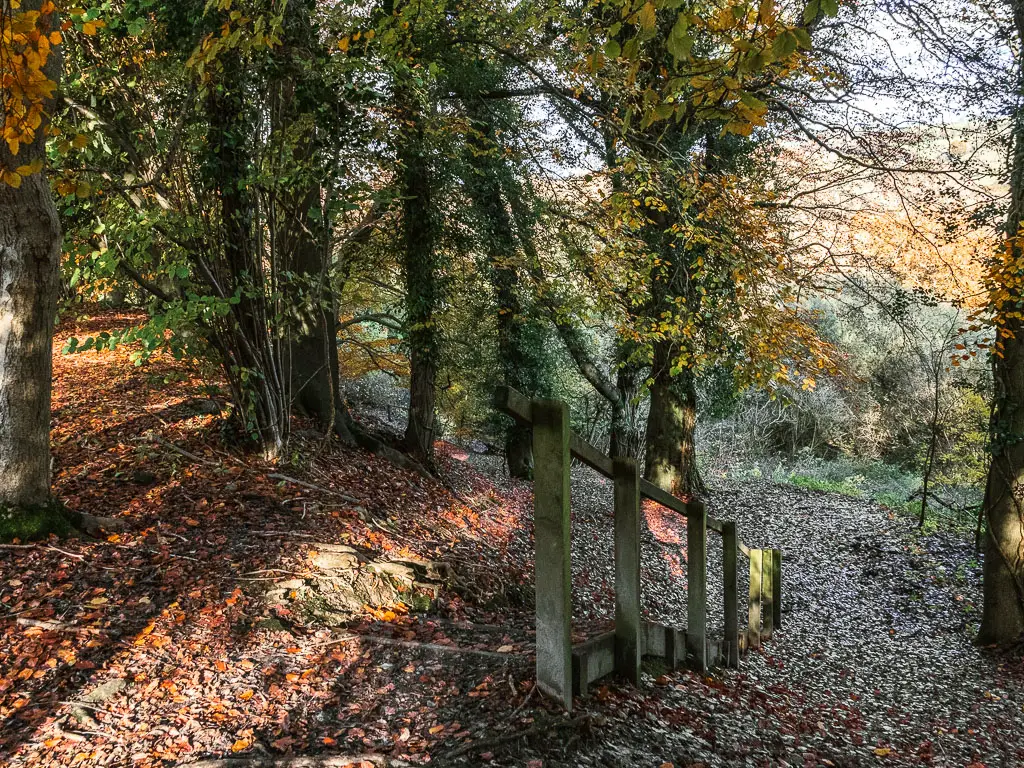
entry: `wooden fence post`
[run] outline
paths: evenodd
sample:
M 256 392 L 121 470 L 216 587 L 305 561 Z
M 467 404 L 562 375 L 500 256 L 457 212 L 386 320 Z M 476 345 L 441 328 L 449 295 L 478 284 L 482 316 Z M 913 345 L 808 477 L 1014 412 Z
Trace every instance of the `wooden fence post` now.
M 723 521 L 722 528 L 723 559 L 725 658 L 726 667 L 739 668 L 739 635 L 738 602 L 737 543 L 736 525 L 734 521 Z
M 774 617 L 773 598 L 774 594 L 773 585 L 773 560 L 774 550 L 766 549 L 762 551 L 761 613 L 762 628 L 761 635 L 763 639 L 770 640 L 774 631 L 773 621 Z
M 775 629 L 781 628 L 782 589 L 782 575 L 781 571 L 782 565 L 782 554 L 781 549 L 773 549 L 772 568 L 772 579 L 773 595 L 772 599 L 773 615 L 773 625 Z
M 693 658 L 693 667 L 700 671 L 707 670 L 706 606 L 707 538 L 707 521 L 706 508 L 700 500 L 687 503 L 687 581 L 688 585 L 687 604 L 687 650 Z
M 639 683 L 641 662 L 641 619 L 640 546 L 641 542 L 639 476 L 637 464 L 634 460 L 615 458 L 614 463 L 615 596 L 615 670 L 635 685 Z
M 561 703 L 569 711 L 572 707 L 571 589 L 570 556 L 570 485 L 569 418 L 566 403 L 549 400 L 534 400 L 531 409 L 533 424 L 533 450 L 535 463 L 534 490 L 536 625 L 536 671 L 538 687 Z
M 751 549 L 749 555 L 750 567 L 748 611 L 747 649 L 760 648 L 761 634 L 761 597 L 762 575 L 762 550 L 756 549 Z

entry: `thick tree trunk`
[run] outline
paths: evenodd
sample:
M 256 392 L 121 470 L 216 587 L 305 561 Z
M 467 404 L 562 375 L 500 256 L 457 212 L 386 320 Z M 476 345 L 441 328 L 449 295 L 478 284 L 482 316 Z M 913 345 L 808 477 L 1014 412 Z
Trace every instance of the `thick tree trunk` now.
M 219 201 L 219 228 L 216 234 L 223 254 L 222 271 L 216 282 L 222 299 L 238 294 L 239 300 L 232 305 L 226 328 L 222 329 L 216 342 L 224 358 L 222 363 L 244 426 L 253 431 L 265 456 L 272 458 L 280 455 L 287 440 L 289 428 L 288 386 L 279 343 L 269 326 L 278 320 L 271 296 L 275 289 L 266 273 L 257 224 L 257 203 L 247 179 L 252 165 L 246 151 L 246 138 L 252 127 L 246 119 L 244 99 L 244 75 L 235 61 L 224 69 L 222 87 L 211 88 L 206 104 L 209 123 L 208 135 L 213 191 Z
M 59 293 L 60 223 L 48 182 L 41 171 L 24 178 L 17 189 L 0 181 L 0 507 L 25 507 L 47 503 L 50 496 L 50 458 L 49 445 L 53 331 Z M 10 155 L 6 142 L 0 142 L 0 164 L 10 170 L 45 158 L 45 133 L 49 122 L 45 120 L 36 130 L 34 142 L 22 146 L 17 156 Z M 59 81 L 61 66 L 59 49 L 53 49 L 44 71 L 52 81 Z M 39 11 L 42 0 L 28 0 L 20 5 L 23 11 Z M 51 27 L 60 28 L 56 15 L 51 16 Z
M 404 184 L 403 224 L 404 244 L 403 263 L 406 287 L 406 319 L 410 352 L 410 398 L 405 436 L 406 448 L 416 460 L 428 465 L 432 464 L 435 433 L 435 384 L 437 372 L 438 334 L 434 324 L 434 314 L 438 298 L 438 284 L 429 163 L 422 126 L 417 120 L 409 134 L 403 137 L 400 152 Z M 407 106 L 412 105 L 412 97 L 407 95 L 397 100 Z
M 278 247 L 291 276 L 286 287 L 289 309 L 294 323 L 289 350 L 289 368 L 293 409 L 314 419 L 325 432 L 333 431 L 349 443 L 353 440 L 347 425 L 346 407 L 340 393 L 335 296 L 331 285 L 324 230 L 309 217 L 310 209 L 319 205 L 319 187 L 294 196 L 284 207 L 285 219 L 278 237 Z
M 48 182 L 41 172 L 25 179 L 17 190 L 0 182 L 0 506 L 26 506 L 42 504 L 49 498 L 50 480 L 49 436 L 52 368 L 52 340 L 59 288 L 60 225 Z M 25 162 L 20 153 L 17 161 Z
M 333 431 L 346 442 L 353 443 L 346 406 L 340 392 L 337 335 L 337 311 L 330 259 L 330 223 L 325 215 L 313 217 L 310 212 L 321 208 L 323 191 L 320 185 L 305 181 L 314 171 L 312 164 L 316 159 L 311 126 L 302 136 L 293 137 L 289 134 L 303 116 L 321 105 L 304 80 L 317 64 L 312 57 L 323 53 L 311 20 L 315 4 L 310 0 L 295 0 L 287 5 L 283 29 L 283 43 L 278 52 L 281 73 L 275 84 L 275 102 L 272 123 L 275 130 L 295 141 L 290 157 L 297 167 L 288 170 L 304 181 L 284 187 L 277 201 L 277 234 L 275 246 L 288 279 L 285 287 L 286 303 L 292 321 L 287 363 L 293 410 L 314 419 L 325 432 Z
M 984 502 L 987 525 L 983 571 L 984 608 L 978 640 L 982 644 L 1007 643 L 1017 640 L 1024 631 L 1024 323 L 1016 318 L 1024 280 L 1015 266 L 1023 256 L 1021 223 L 1024 218 L 1024 107 L 1020 104 L 1024 95 L 1024 55 L 1019 53 L 1017 106 L 1012 125 L 1013 152 L 1010 185 L 1010 203 L 1005 230 L 1010 249 L 1007 269 L 1013 283 L 1002 286 L 1010 295 L 997 311 L 997 334 L 1001 349 L 994 359 L 994 403 L 992 425 L 992 456 Z M 1024 0 L 1011 0 L 1017 43 L 1024 42 Z
M 474 121 L 466 161 L 471 170 L 466 179 L 466 188 L 480 220 L 480 232 L 486 256 L 485 270 L 495 296 L 498 358 L 501 381 L 530 397 L 543 396 L 547 391 L 547 373 L 543 348 L 543 334 L 536 320 L 529 315 L 520 294 L 520 272 L 518 261 L 522 255 L 519 247 L 522 239 L 524 252 L 533 252 L 532 229 L 525 221 L 515 222 L 503 191 L 508 190 L 508 198 L 518 200 L 521 190 L 510 169 L 502 159 L 502 150 L 488 108 L 470 98 L 467 106 Z M 530 479 L 533 475 L 532 429 L 509 420 L 505 432 L 506 463 L 511 478 Z
M 697 400 L 694 376 L 687 370 L 676 376 L 671 376 L 671 350 L 666 342 L 656 344 L 647 433 L 645 478 L 668 492 L 681 496 L 700 496 L 706 492 L 699 474 L 696 457 Z
M 640 397 L 643 381 L 643 369 L 638 365 L 630 361 L 626 345 L 620 343 L 618 368 L 616 380 L 617 398 L 611 403 L 612 409 L 610 444 L 610 456 L 614 458 L 629 458 L 639 461 L 644 451 L 644 433 L 640 423 Z

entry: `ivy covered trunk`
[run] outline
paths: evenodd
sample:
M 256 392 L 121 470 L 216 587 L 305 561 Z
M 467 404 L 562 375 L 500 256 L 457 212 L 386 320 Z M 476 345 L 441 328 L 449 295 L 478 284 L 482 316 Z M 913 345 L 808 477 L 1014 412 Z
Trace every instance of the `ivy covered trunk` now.
M 290 331 L 288 369 L 290 377 L 293 409 L 315 420 L 325 432 L 334 431 L 347 440 L 351 440 L 345 417 L 345 406 L 341 397 L 337 341 L 337 315 L 335 295 L 331 285 L 325 239 L 326 235 L 308 212 L 320 204 L 318 187 L 286 197 L 282 212 L 286 218 L 278 237 L 278 247 L 289 274 L 286 289 Z
M 287 440 L 289 428 L 289 403 L 287 374 L 284 370 L 281 341 L 270 327 L 278 322 L 273 270 L 268 274 L 259 233 L 257 204 L 249 177 L 253 166 L 247 150 L 251 120 L 246 113 L 244 76 L 237 60 L 224 66 L 223 82 L 211 86 L 207 101 L 209 167 L 213 191 L 219 201 L 219 219 L 216 235 L 222 258 L 216 273 L 208 276 L 215 296 L 230 303 L 230 313 L 216 335 L 215 342 L 223 358 L 222 364 L 245 428 L 256 438 L 265 456 L 272 458 L 280 455 Z
M 313 3 L 308 0 L 295 0 L 286 7 L 283 28 L 283 44 L 277 52 L 278 61 L 274 110 L 271 120 L 281 146 L 279 155 L 290 159 L 274 202 L 277 234 L 274 246 L 283 268 L 289 342 L 287 363 L 293 410 L 314 419 L 325 432 L 334 431 L 347 442 L 354 441 L 348 426 L 347 409 L 341 396 L 337 339 L 337 307 L 331 267 L 329 217 L 324 205 L 322 185 L 312 180 L 318 178 L 313 120 L 303 121 L 320 106 L 314 86 L 307 81 L 313 76 L 324 54 L 312 22 Z
M 655 346 L 652 377 L 650 409 L 647 430 L 645 478 L 659 487 L 676 495 L 695 496 L 703 494 L 705 489 L 698 470 L 696 452 L 697 399 L 694 374 L 686 369 L 673 377 L 671 370 L 672 366 L 671 344 L 659 341 Z
M 519 267 L 520 247 L 533 254 L 532 229 L 526 221 L 516 222 L 505 199 L 520 201 L 520 190 L 511 170 L 502 158 L 503 152 L 494 126 L 488 119 L 494 112 L 477 99 L 470 98 L 468 105 L 473 121 L 468 143 L 466 189 L 473 202 L 478 219 L 485 257 L 483 268 L 493 290 L 496 310 L 498 367 L 501 380 L 493 383 L 511 386 L 529 397 L 541 396 L 548 391 L 543 329 L 538 321 L 529 314 L 520 294 L 521 275 Z M 532 428 L 505 418 L 505 448 L 507 468 L 511 477 L 529 480 L 533 475 Z M 520 214 L 524 218 L 528 215 L 521 207 Z
M 1024 633 L 1024 335 L 1024 326 L 1017 320 L 1001 334 L 1003 341 L 1003 354 L 995 360 L 996 405 L 994 419 L 993 453 L 987 481 L 984 505 L 987 527 L 984 548 L 984 603 L 982 620 L 978 641 L 984 644 L 1013 642 Z M 1006 336 L 1006 332 L 1012 332 L 1014 336 Z
M 1010 203 L 1006 226 L 1007 241 L 993 278 L 994 304 L 997 332 L 996 354 L 993 359 L 994 385 L 994 405 L 992 423 L 992 456 L 984 501 L 984 511 L 987 523 L 983 564 L 984 592 L 983 614 L 978 640 L 984 644 L 1013 642 L 1024 633 L 1024 325 L 1019 317 L 1019 307 L 1024 294 L 1024 275 L 1018 265 L 1024 257 L 1022 223 L 1024 219 L 1024 107 L 1020 107 L 1020 94 L 1024 92 L 1024 53 L 1019 53 L 1017 107 L 1012 126 L 1013 149 L 1010 184 Z M 1024 42 L 1024 0 L 1014 0 L 1012 6 L 1017 42 Z
M 40 170 L 22 178 L 19 187 L 0 181 L 0 507 L 28 507 L 47 503 L 50 495 L 50 458 L 49 443 L 52 369 L 52 340 L 60 288 L 59 277 L 61 233 L 58 215 L 47 179 Z M 34 141 L 22 145 L 17 155 L 11 155 L 6 142 L 0 142 L 0 165 L 9 170 L 45 160 L 45 113 L 43 123 L 36 129 Z M 48 78 L 56 83 L 60 74 L 60 55 L 55 49 L 43 70 Z M 39 11 L 41 0 L 30 0 L 22 3 L 21 11 Z M 52 17 L 52 26 L 59 27 L 57 20 Z
M 432 462 L 435 425 L 435 387 L 438 357 L 438 336 L 434 318 L 439 293 L 431 192 L 431 179 L 424 132 L 421 122 L 414 117 L 412 127 L 402 139 L 399 155 L 404 180 L 403 227 L 404 250 L 403 259 L 406 293 L 406 319 L 410 361 L 410 397 L 405 438 L 406 448 L 417 461 L 428 464 Z M 395 100 L 407 105 L 412 105 L 412 96 L 406 93 Z
M 629 458 L 640 461 L 644 452 L 644 431 L 641 426 L 640 399 L 643 382 L 643 369 L 629 360 L 626 345 L 620 343 L 618 369 L 616 379 L 617 398 L 611 402 L 612 412 L 610 442 L 610 455 L 614 458 Z

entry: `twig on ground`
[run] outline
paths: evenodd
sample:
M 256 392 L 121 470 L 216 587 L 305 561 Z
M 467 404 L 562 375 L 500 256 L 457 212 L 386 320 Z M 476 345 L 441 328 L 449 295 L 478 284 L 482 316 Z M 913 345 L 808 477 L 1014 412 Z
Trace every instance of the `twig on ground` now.
M 0 544 L 0 549 L 48 549 L 76 559 L 85 560 L 85 555 L 68 551 L 48 544 L 32 543 L 27 544 Z
M 514 741 L 554 730 L 559 730 L 567 728 L 578 728 L 587 724 L 591 718 L 588 713 L 575 718 L 552 723 L 548 722 L 537 724 L 526 729 L 494 737 L 482 739 L 462 745 L 444 757 L 442 761 L 451 761 L 474 751 L 489 749 Z M 444 765 L 444 762 L 439 762 L 438 765 Z
M 258 756 L 209 759 L 187 764 L 188 768 L 348 768 L 368 763 L 376 768 L 405 768 L 410 763 L 378 754 L 362 754 L 360 755 L 341 755 L 310 757 L 282 757 Z
M 219 463 L 206 459 L 188 451 L 178 446 L 172 442 L 165 440 L 155 433 L 151 433 L 151 437 L 152 441 L 157 443 L 174 451 L 185 457 L 197 462 L 211 466 L 219 466 Z
M 267 475 L 268 479 L 286 482 L 294 484 L 334 496 L 342 499 L 347 502 L 354 504 L 360 504 L 359 500 L 355 498 L 339 492 L 328 489 L 310 482 L 298 479 L 279 473 L 272 473 Z
M 374 644 L 445 653 L 482 656 L 488 658 L 508 660 L 525 658 L 524 654 L 505 653 L 437 644 L 389 638 L 374 635 L 356 634 L 351 634 L 325 642 L 324 645 L 332 645 L 355 641 L 363 641 Z

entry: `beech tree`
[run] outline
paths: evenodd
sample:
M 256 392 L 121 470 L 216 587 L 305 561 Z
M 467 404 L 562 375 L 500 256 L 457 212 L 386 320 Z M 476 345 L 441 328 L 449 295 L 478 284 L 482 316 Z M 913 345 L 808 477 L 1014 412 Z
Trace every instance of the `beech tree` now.
M 49 442 L 53 328 L 57 310 L 61 227 L 44 168 L 46 131 L 61 69 L 59 24 L 55 4 L 47 0 L 25 0 L 19 4 L 4 0 L 0 4 L 0 73 L 4 77 L 0 103 L 3 119 L 3 141 L 0 145 L 0 324 L 0 507 L 29 507 L 46 504 L 50 495 L 50 461 Z

